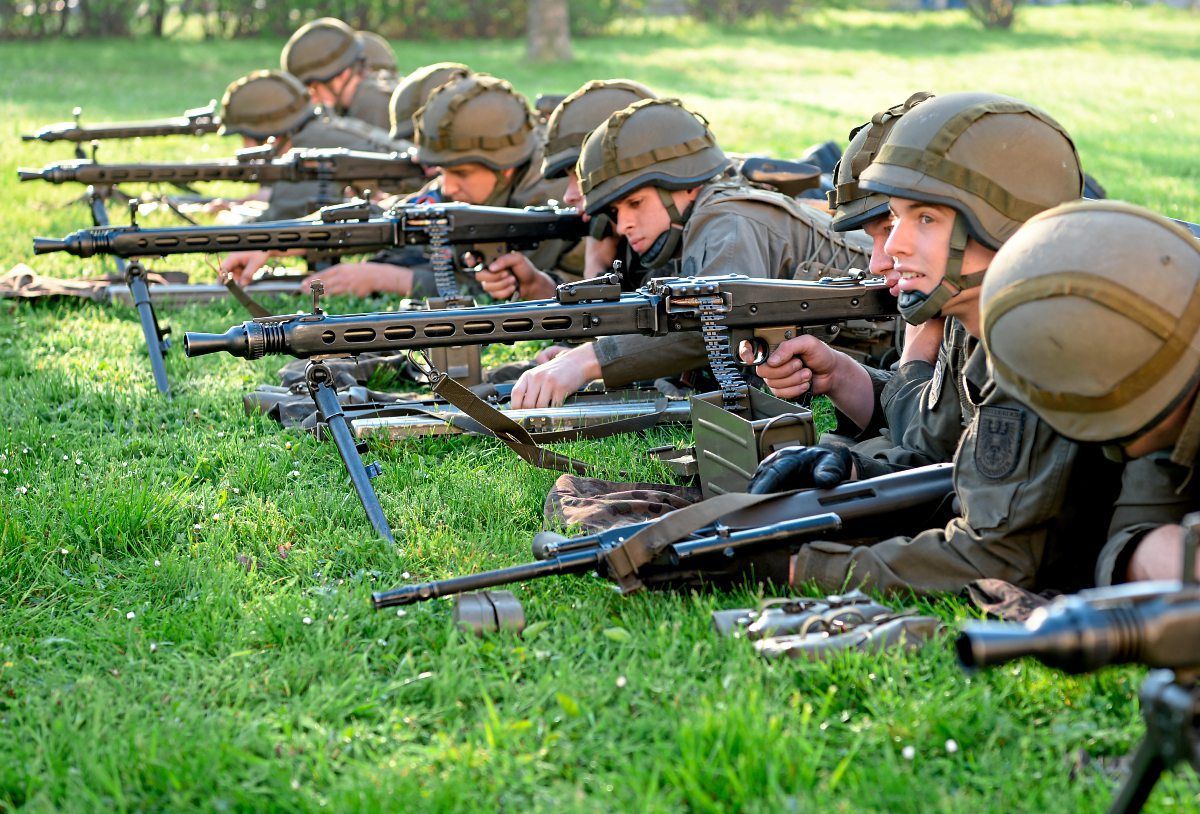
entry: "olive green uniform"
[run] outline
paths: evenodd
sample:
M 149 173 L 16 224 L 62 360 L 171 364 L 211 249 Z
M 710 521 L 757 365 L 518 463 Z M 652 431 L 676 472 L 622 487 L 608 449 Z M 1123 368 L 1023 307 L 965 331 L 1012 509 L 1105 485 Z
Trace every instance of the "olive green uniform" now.
M 390 105 L 391 97 L 397 83 L 395 78 L 378 72 L 371 72 L 362 77 L 343 115 L 350 118 L 365 122 L 386 132 L 390 129 Z M 405 142 L 405 148 L 412 144 Z
M 732 181 L 712 181 L 703 187 L 684 226 L 680 255 L 675 267 L 663 269 L 658 275 L 711 276 L 737 274 L 778 279 L 812 280 L 854 268 L 865 269 L 869 266 L 871 242 L 863 232 L 837 233 L 830 228 L 831 216 L 822 210 L 803 205 L 783 195 Z M 619 387 L 631 382 L 658 378 L 705 366 L 709 360 L 700 335 L 688 333 L 657 337 L 602 337 L 594 345 L 606 386 Z
M 294 149 L 339 148 L 376 152 L 392 152 L 403 148 L 390 139 L 387 132 L 354 119 L 331 115 L 318 115 L 295 132 L 290 142 Z M 270 221 L 302 217 L 315 211 L 324 197 L 327 202 L 339 202 L 342 198 L 342 188 L 322 190 L 322 182 L 315 181 L 282 182 L 272 185 L 268 208 L 255 220 Z
M 895 537 L 863 548 L 828 542 L 813 542 L 798 551 L 793 569 L 796 583 L 810 581 L 834 591 L 846 585 L 866 585 L 881 591 L 956 592 L 977 578 L 999 578 L 1028 589 L 1072 590 L 1092 585 L 1093 571 L 1109 526 L 1121 528 L 1138 519 L 1137 507 L 1118 501 L 1122 467 L 1105 459 L 1098 448 L 1079 445 L 1060 436 L 1030 410 L 995 387 L 989 376 L 982 347 L 972 347 L 962 371 L 961 385 L 945 383 L 950 370 L 930 381 L 924 392 L 939 391 L 938 404 L 961 393 L 963 400 L 938 415 L 925 404 L 905 433 L 905 439 L 920 439 L 927 446 L 912 451 L 919 456 L 936 452 L 950 435 L 944 429 L 955 413 L 973 415 L 954 456 L 955 490 L 963 512 L 943 529 L 930 529 L 912 537 Z M 1114 513 L 1096 509 L 1116 505 Z

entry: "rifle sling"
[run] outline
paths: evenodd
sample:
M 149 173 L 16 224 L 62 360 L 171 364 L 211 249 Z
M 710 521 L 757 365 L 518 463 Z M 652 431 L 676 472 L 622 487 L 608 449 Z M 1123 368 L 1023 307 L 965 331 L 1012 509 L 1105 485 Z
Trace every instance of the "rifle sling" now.
M 239 303 L 243 305 L 252 316 L 256 318 L 268 317 L 273 314 L 256 301 L 236 282 L 231 278 L 224 282 L 225 286 L 230 293 Z
M 715 522 L 729 513 L 752 507 L 766 501 L 778 498 L 779 494 L 761 494 L 727 493 L 672 512 L 642 528 L 621 544 L 607 550 L 603 555 L 609 576 L 618 586 L 622 593 L 630 593 L 643 587 L 637 573 L 642 567 L 656 558 L 666 547 Z
M 585 476 L 593 469 L 585 463 L 538 446 L 535 440 L 523 426 L 477 397 L 462 385 L 443 373 L 432 386 L 433 392 L 479 423 L 523 459 L 532 465 L 543 468 Z
M 490 435 L 504 443 L 525 461 L 540 468 L 586 476 L 593 471 L 592 465 L 539 446 L 539 442 L 544 443 L 584 439 L 597 439 L 619 433 L 640 431 L 656 425 L 665 411 L 659 410 L 643 415 L 614 420 L 600 425 L 532 434 L 524 427 L 448 376 L 442 375 L 432 386 L 433 392 L 461 411 L 465 416 L 448 419 L 451 423 L 469 432 Z

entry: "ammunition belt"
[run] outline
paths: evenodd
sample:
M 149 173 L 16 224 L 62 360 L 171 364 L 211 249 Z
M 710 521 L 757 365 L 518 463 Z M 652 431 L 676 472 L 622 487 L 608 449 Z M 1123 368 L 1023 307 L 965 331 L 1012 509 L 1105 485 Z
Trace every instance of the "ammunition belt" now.
M 431 253 L 430 261 L 439 297 L 452 300 L 458 297 L 458 288 L 454 272 L 453 252 L 447 241 L 449 230 L 449 222 L 443 219 L 431 219 L 425 229 L 428 236 Z
M 721 392 L 725 409 L 736 411 L 743 409 L 748 393 L 748 387 L 737 368 L 731 351 L 728 328 L 723 324 L 727 308 L 720 294 L 697 297 L 701 328 L 701 334 L 712 371 Z

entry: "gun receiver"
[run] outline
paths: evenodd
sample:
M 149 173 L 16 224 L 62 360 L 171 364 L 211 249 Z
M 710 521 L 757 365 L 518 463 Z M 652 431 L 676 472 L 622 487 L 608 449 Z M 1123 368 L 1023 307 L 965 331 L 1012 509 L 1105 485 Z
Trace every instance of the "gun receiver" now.
M 101 186 L 123 183 L 162 183 L 185 184 L 207 181 L 236 181 L 258 183 L 321 181 L 348 183 L 368 180 L 386 182 L 411 181 L 424 175 L 409 152 L 377 153 L 339 149 L 293 150 L 277 158 L 256 148 L 238 153 L 234 159 L 209 162 L 138 164 L 102 164 L 87 160 L 75 160 L 51 164 L 39 169 L 20 168 L 17 173 L 21 181 L 40 180 L 55 184 L 76 183 Z
M 570 283 L 560 286 L 555 299 L 423 312 L 379 313 L 334 316 L 321 313 L 250 320 L 221 334 L 187 333 L 184 352 L 190 357 L 222 352 L 252 360 L 274 353 L 304 358 L 323 355 L 485 344 L 538 339 L 583 339 L 605 335 L 664 335 L 669 332 L 696 331 L 713 324 L 740 332 L 743 338 L 758 327 L 826 325 L 851 318 L 893 315 L 897 306 L 881 280 L 862 281 L 851 277 L 811 282 L 754 279 L 738 275 L 707 278 L 659 278 L 633 293 L 617 294 L 609 284 Z M 597 289 L 601 298 L 589 299 L 588 289 Z
M 527 248 L 549 239 L 578 240 L 587 234 L 587 228 L 576 210 L 534 206 L 523 210 L 462 204 L 402 205 L 379 217 L 369 217 L 369 209 L 362 201 L 323 208 L 316 218 L 222 226 L 144 228 L 135 226 L 83 229 L 62 239 L 34 238 L 34 254 L 63 251 L 82 258 L 99 254 L 130 257 L 272 249 L 317 249 L 343 254 L 365 253 L 393 246 L 429 245 L 434 227 L 450 245 L 504 243 L 514 248 Z
M 101 140 L 180 135 L 198 136 L 217 132 L 220 126 L 215 101 L 206 106 L 188 110 L 181 116 L 152 120 L 106 123 L 94 125 L 82 125 L 79 120 L 79 108 L 75 112 L 75 121 L 51 124 L 32 134 L 22 134 L 22 140 L 29 141 L 37 140 L 47 142 L 66 141 L 80 143 Z

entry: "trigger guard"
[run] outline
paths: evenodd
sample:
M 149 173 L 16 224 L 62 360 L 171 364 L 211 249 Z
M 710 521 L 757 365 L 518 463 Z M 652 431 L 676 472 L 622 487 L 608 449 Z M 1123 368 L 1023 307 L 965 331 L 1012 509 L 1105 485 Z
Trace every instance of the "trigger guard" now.
M 746 363 L 747 366 L 756 367 L 765 363 L 770 355 L 770 349 L 765 340 L 759 337 L 751 337 L 743 341 L 749 342 L 754 353 L 753 359 L 748 363 Z

